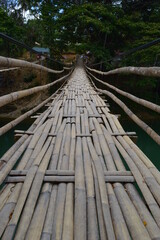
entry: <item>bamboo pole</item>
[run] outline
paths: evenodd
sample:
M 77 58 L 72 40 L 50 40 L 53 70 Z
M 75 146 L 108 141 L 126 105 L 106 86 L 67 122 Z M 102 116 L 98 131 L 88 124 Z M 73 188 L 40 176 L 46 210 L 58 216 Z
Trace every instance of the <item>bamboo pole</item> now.
M 14 127 L 25 119 L 30 116 L 35 112 L 39 110 L 41 108 L 48 102 L 52 99 L 61 88 L 59 88 L 52 96 L 45 100 L 40 104 L 27 112 L 16 119 L 12 121 L 4 126 L 0 128 L 0 136 L 2 135 Z
M 145 165 L 140 159 L 134 151 L 132 150 L 124 139 L 120 137 L 118 137 L 118 141 L 119 139 L 124 148 L 132 158 L 133 162 L 135 163 L 142 175 L 151 192 L 156 200 L 159 205 L 160 203 L 160 186 L 157 182 L 154 177 L 149 170 Z
M 0 200 L 0 212 L 1 210 L 7 201 L 11 194 L 14 187 L 14 184 L 7 184 L 9 185 L 4 185 L 0 192 L 0 197 L 1 195 Z
M 123 169 L 125 168 L 122 168 L 122 165 L 118 165 L 117 167 L 122 170 Z M 111 153 L 113 153 L 113 150 L 111 148 Z M 106 133 L 105 136 L 106 137 Z M 110 139 L 108 139 L 108 140 L 109 140 Z M 110 142 L 110 144 L 111 144 L 111 143 Z M 116 184 L 115 185 L 116 187 Z M 130 185 L 131 185 L 131 184 L 130 183 Z M 138 202 L 138 204 L 139 204 L 139 203 Z M 132 224 L 133 224 L 133 223 L 132 222 Z M 155 235 L 156 235 L 156 234 L 155 233 Z M 106 139 L 106 140 L 107 140 L 107 139 Z
M 9 221 L 11 216 L 13 213 L 15 206 L 21 190 L 21 184 L 20 184 L 16 185 L 16 186 L 14 190 L 14 194 L 11 194 L 7 201 L 5 205 L 0 212 L 0 220 L 1 218 L 0 227 L 0 237 L 2 237 L 2 235 Z
M 0 73 L 11 71 L 18 70 L 20 68 L 17 67 L 15 68 L 3 69 L 0 70 Z
M 39 190 L 38 186 L 37 189 L 36 186 L 36 180 L 42 176 L 43 175 L 38 172 L 37 175 L 36 173 L 38 168 L 35 164 L 35 166 L 31 168 L 27 175 L 19 198 L 17 204 L 10 222 L 5 231 L 4 235 L 4 239 L 11 239 L 14 234 L 17 224 L 19 220 L 20 215 L 24 205 L 27 197 L 30 190 L 30 188 L 33 189 L 34 186 L 36 189 L 37 190 L 35 192 Z M 46 165 L 47 163 L 47 157 L 49 157 L 46 152 Z M 49 125 L 47 129 L 44 131 L 49 131 Z M 32 188 L 31 188 L 32 182 L 34 182 L 34 184 Z M 31 207 L 30 210 L 31 212 L 34 207 L 34 204 L 31 210 Z M 44 166 L 41 163 L 40 167 Z M 39 181 L 38 183 L 40 184 L 41 182 Z M 43 153 L 43 149 L 42 147 L 42 151 Z M 31 192 L 30 194 L 32 195 Z M 28 218 L 27 220 L 29 220 Z M 24 226 L 26 226 L 25 224 Z M 44 133 L 45 135 L 45 132 Z M 50 142 L 50 139 L 49 140 Z M 41 152 L 40 153 L 41 155 Z M 42 157 L 41 158 L 42 160 Z M 36 174 L 36 177 L 35 176 Z M 24 214 L 24 211 L 23 212 Z M 23 230 L 24 232 L 24 229 Z
M 99 239 L 98 229 L 97 224 L 97 217 L 95 200 L 94 183 L 92 169 L 90 156 L 87 144 L 86 138 L 83 138 L 82 141 L 83 157 L 85 173 L 86 185 L 87 195 L 87 199 L 88 205 L 87 203 L 88 214 L 87 218 L 88 230 L 88 240 L 95 240 Z
M 102 72 L 95 69 L 92 69 L 88 67 L 86 68 L 93 72 L 97 73 L 101 75 L 105 75 L 105 76 L 113 74 L 135 74 L 144 76 L 159 77 L 160 77 L 160 67 L 139 67 L 127 66 L 129 67 L 124 67 L 116 69 L 106 72 Z
M 147 156 L 132 142 L 130 138 L 125 138 L 125 140 L 130 146 L 137 155 L 145 165 L 150 171 L 155 178 L 156 180 L 159 184 L 160 186 L 160 172 L 158 170 Z
M 8 217 L 9 215 L 8 219 L 9 221 L 9 219 L 12 214 L 12 210 L 13 210 L 15 205 L 16 205 L 18 194 L 17 196 L 16 188 L 20 188 L 22 187 L 22 184 L 20 183 L 18 184 L 17 184 L 15 188 L 15 185 L 11 184 L 6 185 L 4 189 L 2 194 L 1 195 L 1 203 L 2 215 L 6 210 L 5 211 L 6 207 L 8 209 L 8 202 L 6 202 L 10 195 L 12 195 L 11 198 L 12 199 L 14 198 L 15 203 L 13 205 L 11 202 L 12 207 L 11 207 L 10 211 L 8 211 Z M 1 219 L 3 222 L 4 223 L 0 223 L 0 225 L 3 225 L 4 230 L 5 228 L 6 227 L 8 222 L 7 219 L 7 213 L 5 216 L 6 222 L 5 221 L 6 225 L 5 225 L 2 217 Z M 34 130 L 36 127 L 39 121 L 38 119 L 29 129 L 32 130 Z M 9 154 L 5 154 L 6 157 L 10 156 Z M 21 164 L 16 168 L 18 169 Z M 23 160 L 20 161 L 23 162 Z M 10 203 L 9 204 L 10 206 Z
M 73 210 L 74 203 L 73 202 L 73 194 L 74 188 L 72 183 L 70 183 L 66 185 L 66 199 L 64 211 L 64 217 L 63 228 L 62 239 L 65 240 L 70 240 L 74 238 L 73 233 L 74 233 L 73 226 L 74 226 L 73 221 L 74 221 L 73 218 L 74 215 Z M 64 149 L 62 167 L 61 165 L 61 169 L 73 169 L 69 159 L 70 158 L 71 144 L 72 135 L 71 128 L 71 119 L 68 119 L 66 127 L 66 143 Z
M 97 175 L 96 175 L 94 167 L 93 168 L 94 180 L 95 186 L 96 202 L 97 215 L 97 219 L 99 227 L 99 231 L 100 239 L 102 240 L 106 240 L 107 238 L 107 236 L 104 220 L 102 207 L 102 203 L 100 195 L 100 189 L 98 183 Z
M 47 184 L 44 184 L 39 198 L 38 203 L 35 210 L 33 217 L 31 221 L 30 226 L 25 239 L 32 239 L 37 240 L 35 239 L 40 239 L 46 214 L 49 202 L 49 198 L 51 193 L 51 186 Z
M 118 239 L 127 240 L 131 239 L 130 236 L 129 231 L 128 231 L 126 223 L 123 217 L 122 212 L 119 205 L 111 184 L 107 184 L 107 189 L 109 198 L 109 202 L 111 209 L 112 219 L 114 226 L 117 240 Z
M 42 239 L 46 239 L 47 238 L 51 239 L 52 235 L 53 237 L 53 232 L 55 228 L 56 209 L 57 207 L 57 196 L 58 198 L 57 192 L 59 188 L 57 185 L 51 185 L 52 187 L 51 195 L 48 209 L 46 216 L 45 222 L 44 223 L 44 227 L 42 233 Z M 61 133 L 63 132 L 65 127 L 65 123 L 64 123 L 59 130 L 58 134 L 57 135 L 57 139 L 55 138 L 53 138 L 52 143 L 54 147 L 54 151 L 52 155 L 51 161 L 49 165 L 49 169 L 51 169 L 47 171 L 57 171 L 55 170 L 50 170 L 52 169 L 56 169 L 57 167 L 57 160 L 56 160 L 56 164 L 52 164 L 54 163 L 55 156 L 57 159 L 56 154 L 56 153 L 59 154 L 59 150 L 57 153 L 57 147 L 61 145 L 55 145 L 55 143 L 60 141 L 61 142 L 62 138 L 61 140 L 62 135 Z M 58 131 L 57 126 L 58 117 L 57 119 L 55 116 L 51 131 L 51 133 Z M 59 112 L 58 111 L 56 116 L 59 116 Z M 53 228 L 54 225 L 54 229 Z M 54 224 L 53 223 L 54 221 Z
M 143 222 L 147 229 L 149 233 L 151 238 L 154 239 L 158 238 L 160 235 L 160 228 L 158 228 L 158 227 L 152 216 L 148 210 L 148 209 L 145 204 L 140 197 L 135 187 L 134 187 L 130 184 L 126 184 L 125 186 L 132 202 L 133 202 L 139 213 Z
M 144 225 L 137 214 L 136 215 L 136 210 L 134 206 L 128 196 L 123 187 L 121 184 L 116 183 L 115 187 L 114 185 L 114 190 L 117 198 L 120 204 L 122 210 L 125 216 L 126 222 L 131 233 L 133 239 L 138 239 L 142 237 L 143 235 L 143 239 L 149 240 L 150 238 L 148 233 Z M 125 202 L 124 200 L 125 198 Z
M 64 69 L 60 71 L 50 69 L 46 67 L 33 63 L 28 62 L 24 60 L 20 60 L 11 58 L 8 58 L 0 56 L 0 66 L 7 67 L 16 67 L 31 68 L 39 70 L 48 72 L 53 73 L 61 73 L 65 70 Z
M 91 141 L 88 137 L 87 139 L 88 147 L 92 158 L 93 160 L 96 171 L 97 176 L 100 188 L 100 193 L 102 204 L 103 214 L 106 230 L 108 239 L 115 239 L 115 236 L 111 219 L 111 217 L 108 202 L 108 198 L 106 190 L 105 183 L 102 166 L 99 161 L 97 154 Z
M 2 184 L 7 175 L 11 170 L 16 163 L 18 159 L 19 159 L 22 154 L 27 146 L 28 146 L 30 139 L 29 137 L 20 147 L 16 153 L 15 151 L 15 153 L 7 163 L 7 164 L 4 165 L 0 172 L 0 184 Z
M 12 102 L 27 96 L 29 96 L 33 94 L 37 93 L 41 91 L 43 91 L 62 81 L 65 80 L 66 80 L 66 78 L 70 76 L 70 73 L 58 79 L 51 83 L 45 85 L 32 88 L 25 90 L 23 90 L 11 93 L 0 97 L 0 107 L 4 106 Z
M 75 210 L 74 217 L 75 221 L 74 234 L 75 239 L 79 240 L 82 239 L 87 239 L 87 235 L 86 216 L 86 193 L 84 175 L 84 170 L 82 155 L 82 141 L 80 137 L 79 136 L 76 140 L 76 151 L 75 174 Z M 80 118 L 80 114 L 79 110 L 77 110 L 76 121 L 76 131 L 78 135 L 80 132 L 81 127 Z
M 132 184 L 126 184 L 125 187 L 128 192 L 130 197 L 133 202 L 133 203 L 137 210 L 143 223 L 146 227 L 150 235 L 153 239 L 157 237 L 159 234 L 160 229 L 158 227 L 150 212 L 149 213 L 148 209 L 145 204 L 142 200 L 135 188 Z M 122 127 L 115 117 L 114 116 L 113 121 L 115 121 L 118 129 L 123 132 L 124 131 Z M 120 166 L 117 168 L 120 170 L 125 169 Z M 129 141 L 133 143 L 131 140 Z M 131 144 L 134 145 L 135 147 L 135 144 Z M 124 137 L 125 139 L 127 138 L 125 137 Z
M 42 240 L 51 239 L 52 233 L 53 223 L 55 216 L 56 199 L 57 197 L 57 185 L 53 185 L 52 188 L 51 195 L 49 203 L 48 210 L 47 212 L 45 221 L 42 234 L 41 237 Z
M 126 151 L 116 139 L 114 138 L 115 143 L 120 152 L 124 158 L 129 167 L 132 172 L 135 179 L 143 195 L 148 206 L 158 225 L 159 227 L 160 225 L 160 220 L 159 222 L 160 216 L 160 212 L 159 207 L 151 193 L 144 180 L 139 170 Z
M 34 179 L 32 185 L 25 207 L 22 214 L 20 223 L 19 223 L 15 238 L 18 239 L 24 239 L 24 237 L 26 234 L 28 228 L 34 211 L 35 205 L 37 201 L 43 180 L 44 174 L 44 172 L 48 165 L 52 152 L 52 145 L 51 145 L 45 155 L 42 162 L 41 163 Z
M 113 221 L 116 236 L 119 236 L 120 239 L 128 239 L 128 231 L 126 227 L 125 221 L 122 215 L 118 201 L 116 201 L 116 196 L 114 199 L 114 194 L 111 195 L 111 185 L 107 183 L 107 187 L 110 201 L 111 207 L 112 218 L 117 220 L 118 219 L 120 220 L 118 221 Z M 143 224 L 140 228 L 140 231 L 135 230 L 137 229 L 136 221 L 134 224 L 132 221 L 132 217 L 131 219 L 129 215 L 129 221 L 132 222 L 132 223 L 134 230 L 133 232 L 137 232 L 136 233 L 138 237 L 139 236 L 140 237 L 142 232 L 144 231 L 143 226 Z M 108 154 L 112 154 L 114 160 L 117 161 L 116 157 L 117 157 L 114 152 L 115 150 L 114 148 L 110 148 L 111 153 Z M 110 171 L 111 170 L 115 170 L 115 166 L 113 165 L 108 165 Z M 133 212 L 134 214 L 138 221 L 140 221 L 140 220 L 135 210 L 133 210 Z M 106 139 L 109 146 L 113 146 L 113 142 L 110 142 L 108 138 Z M 124 170 L 122 163 L 116 166 L 118 167 L 118 168 L 122 170 L 122 169 Z M 99 127 L 100 128 L 96 128 L 98 135 L 98 131 L 102 133 L 100 129 L 101 123 Z M 135 235 L 132 233 L 132 237 L 133 236 Z M 125 198 L 124 200 L 124 205 L 125 203 Z M 133 209 L 134 209 L 133 205 L 132 208 Z M 97 125 L 99 124 L 97 123 L 96 123 Z M 96 141 L 95 144 L 97 144 Z M 124 212 L 123 213 L 124 215 Z
M 99 92 L 101 92 L 106 95 L 108 96 L 119 105 L 130 118 L 146 132 L 159 146 L 160 144 L 160 136 L 151 128 L 145 123 L 136 116 L 124 103 L 113 94 L 106 90 L 104 90 L 96 88 Z
M 87 71 L 91 77 L 92 77 L 97 81 L 112 89 L 118 93 L 128 98 L 137 103 L 154 111 L 158 113 L 160 113 L 160 106 L 151 102 L 137 97 L 127 92 L 120 90 L 122 89 L 117 88 L 112 85 L 105 82 L 97 78 L 92 74 Z

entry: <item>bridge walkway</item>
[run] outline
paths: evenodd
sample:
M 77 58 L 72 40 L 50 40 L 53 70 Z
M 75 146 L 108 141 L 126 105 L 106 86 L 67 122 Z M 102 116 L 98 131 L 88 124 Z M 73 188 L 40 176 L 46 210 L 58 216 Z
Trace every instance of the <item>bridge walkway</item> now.
M 160 176 L 159 172 L 152 163 L 131 139 L 135 133 L 125 132 L 117 117 L 110 112 L 108 103 L 103 100 L 90 82 L 82 65 L 78 65 L 72 74 L 67 83 L 49 105 L 46 111 L 40 114 L 28 131 L 16 131 L 21 137 L 18 141 L 0 160 L 6 163 L 1 170 L 0 180 L 4 182 L 0 194 L 0 236 L 3 240 L 16 239 L 45 239 L 68 240 L 74 239 L 78 240 L 119 239 L 141 239 L 145 240 L 152 239 L 160 239 Z

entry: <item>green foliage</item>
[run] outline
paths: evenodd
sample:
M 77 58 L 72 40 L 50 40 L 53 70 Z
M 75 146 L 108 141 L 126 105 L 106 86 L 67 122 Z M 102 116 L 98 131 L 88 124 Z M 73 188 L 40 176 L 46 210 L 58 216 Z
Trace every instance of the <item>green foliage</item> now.
M 111 66 L 108 60 L 115 56 L 117 52 L 125 52 L 131 49 L 151 41 L 159 37 L 160 27 L 159 23 L 160 19 L 160 4 L 158 0 L 151 1 L 141 0 L 122 0 L 120 5 L 120 1 L 112 0 L 104 1 L 70 0 L 64 1 L 60 0 L 56 1 L 50 0 L 11 0 L 7 1 L 0 0 L 0 17 L 2 20 L 0 23 L 0 31 L 1 31 L 24 42 L 31 46 L 34 46 L 35 42 L 39 42 L 43 47 L 49 47 L 51 51 L 51 54 L 55 54 L 55 50 L 61 53 L 70 50 L 74 51 L 77 53 L 85 53 L 86 51 L 90 51 L 95 62 L 104 61 L 107 68 L 110 68 Z M 130 65 L 141 66 L 151 66 L 155 63 L 156 56 L 159 52 L 159 44 L 152 47 L 141 51 L 138 51 L 131 55 L 129 55 L 121 62 L 120 66 Z M 26 21 L 25 11 L 28 10 L 34 15 L 34 19 Z M 0 48 L 3 49 L 5 45 L 0 41 Z M 15 54 L 16 50 L 19 55 L 18 50 L 13 48 Z

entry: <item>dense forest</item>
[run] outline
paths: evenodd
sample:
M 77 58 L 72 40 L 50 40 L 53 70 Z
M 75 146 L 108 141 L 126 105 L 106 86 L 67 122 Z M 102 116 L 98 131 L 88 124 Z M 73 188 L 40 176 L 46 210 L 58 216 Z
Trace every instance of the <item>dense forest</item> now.
M 63 52 L 70 51 L 80 53 L 90 52 L 92 56 L 92 60 L 95 62 L 103 61 L 106 68 L 110 68 L 112 64 L 110 60 L 133 48 L 135 48 L 159 38 L 160 28 L 160 2 L 155 0 L 123 0 L 119 1 L 113 0 L 95 1 L 75 0 L 59 1 L 49 0 L 0 0 L 0 32 L 4 33 L 33 47 L 37 41 L 41 46 L 50 48 L 52 56 L 54 57 L 55 52 Z M 128 55 L 122 59 L 120 65 L 149 66 L 157 65 L 160 60 L 160 55 L 159 44 Z M 11 49 L 13 57 L 21 53 L 19 47 L 13 46 Z M 7 47 L 7 42 L 0 39 L 0 48 L 1 54 Z

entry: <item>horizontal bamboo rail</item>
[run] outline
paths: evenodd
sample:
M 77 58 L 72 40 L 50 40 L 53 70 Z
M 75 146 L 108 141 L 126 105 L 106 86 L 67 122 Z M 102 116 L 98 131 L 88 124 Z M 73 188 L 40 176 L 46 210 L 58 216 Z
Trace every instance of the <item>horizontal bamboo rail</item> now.
M 75 177 L 73 176 L 44 176 L 44 182 L 48 182 L 63 183 L 74 183 L 75 181 Z M 109 182 L 112 183 L 116 182 L 125 183 L 130 183 L 134 182 L 134 178 L 131 176 L 105 176 L 105 182 Z M 6 178 L 5 182 L 8 183 L 17 183 L 24 182 L 25 180 L 25 176 L 18 176 L 10 177 L 10 176 Z
M 20 60 L 11 58 L 8 58 L 0 56 L 0 66 L 5 67 L 11 68 L 14 67 L 32 68 L 35 69 L 48 72 L 52 73 L 56 73 L 56 74 L 64 72 L 64 69 L 59 71 L 57 70 L 50 69 L 46 67 L 33 63 L 28 62 L 24 60 Z
M 30 95 L 37 93 L 41 91 L 43 91 L 47 89 L 64 80 L 72 73 L 70 71 L 70 73 L 58 79 L 51 83 L 45 85 L 32 88 L 25 90 L 23 90 L 11 93 L 0 97 L 0 107 L 4 106 L 12 102 Z
M 154 111 L 158 113 L 160 113 L 160 106 L 151 102 L 137 97 L 127 92 L 123 91 L 118 88 L 114 87 L 114 86 L 103 81 L 97 78 L 92 74 L 88 71 L 86 72 L 97 81 L 112 89 L 118 93 L 128 98 L 137 103 Z
M 95 89 L 102 93 L 108 96 L 121 107 L 128 116 L 139 126 L 155 141 L 159 146 L 160 144 L 160 137 L 155 131 L 139 118 L 125 105 L 122 101 L 113 94 L 110 92 L 109 91 L 100 89 L 96 87 L 92 80 L 91 80 L 94 85 Z
M 136 136 L 136 132 L 126 132 L 122 133 L 111 133 L 112 136 L 126 136 L 124 135 L 131 136 Z M 19 130 L 15 130 L 14 133 L 20 135 L 18 136 L 23 136 L 23 134 L 32 135 L 34 135 L 34 132 L 28 131 Z M 92 137 L 92 134 L 79 134 L 77 135 L 75 136 L 77 137 Z M 57 135 L 55 134 L 48 134 L 48 136 L 56 137 L 55 136 Z
M 14 68 L 0 69 L 0 73 L 11 71 L 20 70 L 20 67 L 14 67 Z M 37 61 L 31 62 L 35 64 L 40 63 L 40 60 L 35 60 Z M 64 66 L 64 70 L 68 70 L 72 68 L 65 68 Z M 42 61 L 43 61 L 43 60 L 42 59 Z
M 69 171 L 63 170 L 46 170 L 45 174 L 46 176 L 48 175 L 55 176 L 59 175 L 57 176 L 75 176 L 75 172 L 73 171 L 67 170 Z M 133 174 L 129 171 L 105 171 L 104 174 L 106 176 L 130 176 Z M 12 170 L 9 174 L 11 176 L 26 176 L 28 172 L 27 170 L 20 171 L 16 170 Z
M 158 77 L 160 77 L 160 67 L 139 67 L 127 66 L 129 67 L 124 67 L 115 69 L 107 72 L 98 71 L 98 70 L 87 67 L 87 69 L 88 69 L 93 72 L 97 73 L 101 75 L 108 76 L 106 75 L 119 74 L 133 74 L 145 76 Z
M 5 125 L 0 128 L 0 136 L 1 136 L 7 132 L 11 129 L 13 128 L 21 122 L 30 116 L 41 108 L 53 98 L 62 87 L 60 87 L 53 95 L 45 100 L 37 106 L 30 110 L 25 113 L 19 117 Z M 67 77 L 72 73 L 69 73 L 68 75 L 56 81 L 58 81 L 58 82 L 63 80 L 67 81 Z M 62 85 L 63 87 L 63 84 Z
M 0 69 L 0 73 L 11 71 L 18 70 L 20 68 L 16 67 L 14 68 L 4 69 Z

